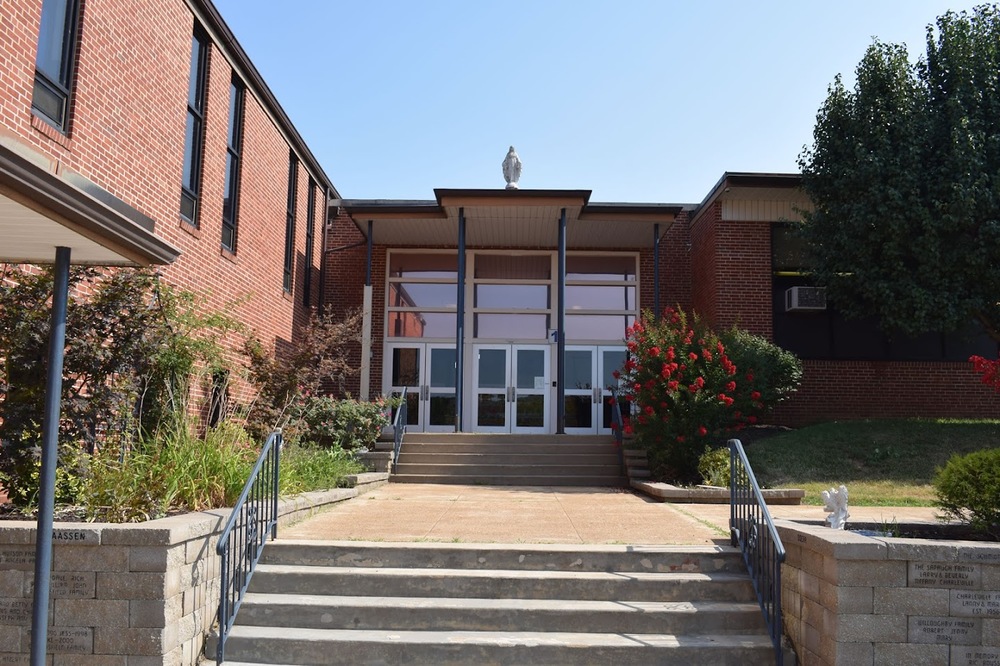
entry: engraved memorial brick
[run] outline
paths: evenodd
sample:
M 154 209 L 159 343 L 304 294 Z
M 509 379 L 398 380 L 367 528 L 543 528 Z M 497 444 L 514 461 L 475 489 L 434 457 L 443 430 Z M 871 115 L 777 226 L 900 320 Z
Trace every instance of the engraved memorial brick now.
M 950 599 L 950 614 L 959 617 L 983 617 L 1000 618 L 1000 592 L 992 591 L 981 591 L 951 590 Z
M 981 589 L 982 565 L 938 562 L 909 562 L 909 587 L 932 587 L 956 589 Z
M 1000 647 L 966 646 L 952 646 L 950 664 L 952 666 L 1000 666 Z
M 941 617 L 911 616 L 908 621 L 908 638 L 911 643 L 940 643 L 967 645 L 975 645 L 981 643 L 982 633 L 982 623 L 981 619 L 965 618 Z

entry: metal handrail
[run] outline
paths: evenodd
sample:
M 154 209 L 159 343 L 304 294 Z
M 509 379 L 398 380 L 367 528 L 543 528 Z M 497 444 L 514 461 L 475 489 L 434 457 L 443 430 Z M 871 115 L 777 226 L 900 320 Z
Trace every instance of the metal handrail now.
M 277 429 L 270 434 L 219 538 L 216 550 L 221 559 L 221 576 L 220 599 L 218 614 L 219 630 L 218 644 L 216 656 L 217 664 L 223 664 L 225 643 L 269 534 L 273 540 L 277 536 L 280 449 L 283 441 L 281 430 Z
M 624 421 L 620 406 L 619 394 L 617 388 L 611 386 L 611 391 L 613 404 L 612 415 L 612 421 L 614 425 L 612 429 L 616 441 L 616 445 L 621 449 L 623 443 L 624 431 Z
M 394 439 L 394 443 L 392 463 L 392 470 L 395 472 L 404 435 L 405 435 L 407 422 L 407 387 L 404 387 L 400 396 L 401 401 L 394 416 L 393 423 Z
M 730 525 L 732 545 L 740 548 L 757 596 L 775 652 L 776 666 L 783 666 L 782 636 L 783 632 L 781 601 L 781 565 L 785 558 L 784 548 L 740 440 L 733 439 L 728 442 L 731 460 L 730 487 Z

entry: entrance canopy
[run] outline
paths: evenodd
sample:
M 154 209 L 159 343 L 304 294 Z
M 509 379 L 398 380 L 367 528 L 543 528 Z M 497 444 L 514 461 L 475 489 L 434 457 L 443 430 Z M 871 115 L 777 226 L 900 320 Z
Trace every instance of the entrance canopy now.
M 476 247 L 553 247 L 557 244 L 561 211 L 566 210 L 566 244 L 569 249 L 599 249 L 606 248 L 635 249 L 652 247 L 655 241 L 654 228 L 656 224 L 662 236 L 685 207 L 679 204 L 589 203 L 591 190 L 435 189 L 436 200 L 340 200 L 332 203 L 349 213 L 362 233 L 367 237 L 367 222 L 372 221 L 374 243 L 395 246 L 454 246 L 458 235 L 459 210 L 463 210 L 466 223 L 466 245 Z

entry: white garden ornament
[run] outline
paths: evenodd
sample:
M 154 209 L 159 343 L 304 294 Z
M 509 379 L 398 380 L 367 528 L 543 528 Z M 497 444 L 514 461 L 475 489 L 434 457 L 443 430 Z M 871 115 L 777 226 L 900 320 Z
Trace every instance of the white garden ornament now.
M 824 502 L 824 510 L 830 513 L 826 519 L 826 523 L 833 529 L 844 530 L 846 522 L 850 515 L 848 511 L 848 492 L 845 485 L 840 485 L 838 489 L 831 488 L 830 490 L 821 492 L 821 496 Z

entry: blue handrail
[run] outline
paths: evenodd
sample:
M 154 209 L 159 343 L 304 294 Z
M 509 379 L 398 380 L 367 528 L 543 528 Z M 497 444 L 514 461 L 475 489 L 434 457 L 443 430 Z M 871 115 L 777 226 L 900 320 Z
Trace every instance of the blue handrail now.
M 393 472 L 395 472 L 399 457 L 402 443 L 406 431 L 407 419 L 407 387 L 404 387 L 400 396 L 401 400 L 393 420 L 394 442 L 392 465 Z
M 217 664 L 223 664 L 225 643 L 269 534 L 272 540 L 277 536 L 280 449 L 282 445 L 282 434 L 280 428 L 270 434 L 220 536 L 216 549 L 221 558 L 221 576 L 220 601 L 218 613 L 219 633 L 217 652 Z
M 612 411 L 613 432 L 617 445 L 622 448 L 624 433 L 624 421 L 620 406 L 619 394 L 617 388 L 611 386 L 612 402 L 613 400 Z
M 731 456 L 730 489 L 730 525 L 732 545 L 740 548 L 749 573 L 774 647 L 777 666 L 783 666 L 782 636 L 783 632 L 781 601 L 781 565 L 785 558 L 785 551 L 740 440 L 733 439 L 728 442 Z

